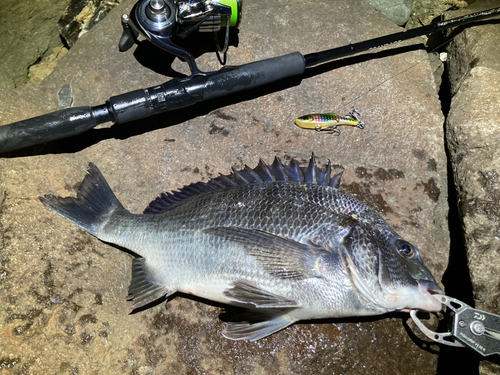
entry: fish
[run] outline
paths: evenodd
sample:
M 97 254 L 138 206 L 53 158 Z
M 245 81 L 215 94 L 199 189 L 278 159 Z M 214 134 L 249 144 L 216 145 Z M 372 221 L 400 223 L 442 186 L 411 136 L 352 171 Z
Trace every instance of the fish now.
M 394 311 L 419 310 L 433 312 L 441 310 L 441 304 L 433 295 L 444 293 L 422 260 L 418 249 L 400 236 L 370 207 L 343 191 L 340 186 L 342 172 L 332 176 L 330 161 L 325 169 L 318 168 L 313 154 L 307 166 L 301 168 L 293 158 L 288 165 L 277 158 L 269 165 L 261 160 L 255 168 L 246 167 L 204 182 L 193 183 L 173 192 L 163 193 L 151 202 L 142 215 L 131 213 L 122 206 L 98 168 L 91 163 L 75 198 L 47 195 L 38 198 L 46 207 L 104 242 L 115 244 L 130 250 L 137 255 L 132 260 L 132 274 L 128 297 L 132 302 L 131 311 L 146 307 L 156 300 L 169 298 L 178 292 L 241 308 L 242 314 L 226 325 L 222 335 L 231 340 L 258 340 L 303 320 L 380 315 Z

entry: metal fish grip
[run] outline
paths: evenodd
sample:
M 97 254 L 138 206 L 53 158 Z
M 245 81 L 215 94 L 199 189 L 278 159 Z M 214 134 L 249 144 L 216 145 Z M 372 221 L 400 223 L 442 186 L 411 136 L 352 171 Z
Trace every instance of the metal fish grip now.
M 453 321 L 450 327 L 451 331 L 442 333 L 433 331 L 426 327 L 417 316 L 417 310 L 410 310 L 411 317 L 420 330 L 429 338 L 438 343 L 450 346 L 470 348 L 483 356 L 500 355 L 500 316 L 473 308 L 461 301 L 451 297 L 443 295 L 433 296 L 444 304 L 452 313 L 453 317 Z

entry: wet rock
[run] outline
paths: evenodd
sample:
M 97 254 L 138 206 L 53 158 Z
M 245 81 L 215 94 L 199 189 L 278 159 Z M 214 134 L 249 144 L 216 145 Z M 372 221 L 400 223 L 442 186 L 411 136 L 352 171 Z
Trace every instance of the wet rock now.
M 275 156 L 305 164 L 313 151 L 323 166 L 329 159 L 336 168 L 345 170 L 343 187 L 376 208 L 400 234 L 420 248 L 424 260 L 439 281 L 446 267 L 449 245 L 447 225 L 447 184 L 442 115 L 426 53 L 413 41 L 406 42 L 404 53 L 375 52 L 376 59 L 357 57 L 309 70 L 304 77 L 291 79 L 257 90 L 123 125 L 105 124 L 80 136 L 16 152 L 0 159 L 0 197 L 5 197 L 0 210 L 0 265 L 6 276 L 0 282 L 0 300 L 7 301 L 0 311 L 0 352 L 3 358 L 19 359 L 15 366 L 26 366 L 31 373 L 76 372 L 84 374 L 144 373 L 271 374 L 371 373 L 396 374 L 405 373 L 436 374 L 438 356 L 435 347 L 423 350 L 421 342 L 404 327 L 408 314 L 300 323 L 258 342 L 230 341 L 220 336 L 225 324 L 219 318 L 222 308 L 181 296 L 128 316 L 127 290 L 130 278 L 132 256 L 89 235 L 45 209 L 36 198 L 42 194 L 75 195 L 89 162 L 97 163 L 122 203 L 133 212 L 140 212 L 161 192 L 229 172 L 231 166 L 256 165 L 260 157 L 270 163 Z M 121 32 L 120 15 L 129 11 L 135 1 L 126 0 L 79 40 L 48 78 L 38 86 L 30 85 L 11 91 L 0 90 L 0 121 L 5 124 L 60 108 L 58 94 L 65 84 L 71 85 L 74 106 L 103 104 L 110 96 L 166 82 L 173 76 L 170 56 L 142 45 L 120 54 L 117 45 Z M 297 51 L 306 54 L 400 31 L 398 27 L 366 4 L 354 8 L 351 1 L 317 2 L 313 8 L 307 0 L 298 0 L 284 6 L 280 0 L 258 0 L 246 5 L 238 46 L 229 49 L 228 64 L 236 65 Z M 349 112 L 353 106 L 362 111 L 365 129 L 345 128 L 339 137 L 298 128 L 293 122 L 297 116 L 317 112 Z M 220 68 L 214 53 L 206 53 L 196 59 L 201 69 L 208 71 Z M 32 326 L 19 336 L 12 331 L 33 321 Z M 37 311 L 40 315 L 29 318 L 28 311 Z M 27 318 L 8 319 L 14 313 Z M 55 303 L 53 296 L 60 296 L 62 303 Z M 354 33 L 351 19 L 357 19 Z
M 467 1 L 459 0 L 417 0 L 413 2 L 413 11 L 405 27 L 408 29 L 412 29 L 418 27 L 427 25 L 434 21 L 441 15 L 449 9 L 466 8 L 468 5 Z
M 64 16 L 60 19 L 58 24 L 61 36 L 62 36 L 70 48 L 73 46 L 80 36 L 89 31 L 92 27 L 106 16 L 113 7 L 120 3 L 120 0 L 70 0 L 68 7 L 66 9 Z
M 73 100 L 71 86 L 68 84 L 66 84 L 59 90 L 58 95 L 59 106 L 63 108 L 68 107 L 71 105 Z
M 19 358 L 16 358 L 11 356 L 9 357 L 0 358 L 0 369 L 3 370 L 13 369 L 20 361 Z
M 447 137 L 457 193 L 474 296 L 476 307 L 500 315 L 500 285 L 497 280 L 500 269 L 500 188 L 498 184 L 500 169 L 500 125 L 498 121 L 500 110 L 500 52 L 498 48 L 500 29 L 498 24 L 469 28 L 455 38 L 448 48 L 448 63 L 452 93 L 451 110 L 446 124 Z M 464 11 L 451 12 L 446 15 L 450 18 L 500 6 L 499 1 L 484 1 L 472 5 Z M 500 367 L 484 360 L 481 365 L 481 374 L 491 374 L 500 372 Z
M 368 3 L 376 9 L 393 22 L 401 26 L 405 25 L 409 18 L 412 12 L 413 6 L 413 0 L 368 0 Z

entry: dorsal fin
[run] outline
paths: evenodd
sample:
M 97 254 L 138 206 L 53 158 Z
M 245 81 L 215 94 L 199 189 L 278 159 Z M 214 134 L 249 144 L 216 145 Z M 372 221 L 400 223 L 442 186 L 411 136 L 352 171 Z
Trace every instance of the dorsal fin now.
M 342 172 L 332 177 L 331 176 L 331 165 L 329 161 L 326 170 L 318 169 L 313 153 L 307 167 L 299 167 L 295 160 L 291 159 L 289 165 L 285 165 L 276 157 L 271 165 L 268 165 L 261 159 L 256 167 L 253 169 L 245 165 L 244 169 L 238 171 L 233 168 L 231 175 L 222 175 L 205 183 L 201 182 L 194 183 L 186 186 L 177 191 L 170 193 L 163 193 L 149 204 L 143 214 L 159 214 L 172 208 L 179 202 L 192 196 L 207 192 L 222 190 L 255 183 L 264 183 L 278 181 L 285 181 L 319 185 L 339 188 Z

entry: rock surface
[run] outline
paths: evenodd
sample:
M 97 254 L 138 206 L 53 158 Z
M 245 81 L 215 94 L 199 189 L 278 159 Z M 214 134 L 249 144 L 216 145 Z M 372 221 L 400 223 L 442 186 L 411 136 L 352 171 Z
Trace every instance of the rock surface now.
M 58 23 L 61 37 L 63 37 L 69 47 L 72 47 L 76 42 L 80 36 L 89 31 L 92 27 L 103 19 L 108 14 L 110 10 L 118 4 L 121 0 L 70 0 L 69 4 L 63 16 Z
M 74 195 L 90 161 L 97 164 L 126 208 L 139 213 L 161 192 L 229 172 L 231 166 L 255 165 L 260 157 L 269 162 L 277 155 L 286 160 L 293 157 L 303 164 L 313 151 L 322 165 L 329 160 L 344 171 L 343 188 L 378 210 L 399 233 L 420 248 L 425 262 L 439 281 L 447 265 L 449 246 L 447 220 L 447 183 L 442 114 L 426 53 L 415 40 L 377 52 L 332 63 L 308 70 L 302 80 L 292 79 L 265 88 L 124 125 L 104 125 L 83 135 L 21 151 L 0 158 L 0 300 L 4 301 L 0 313 L 0 365 L 6 373 L 157 374 L 176 373 L 239 374 L 329 374 L 333 373 L 436 374 L 439 359 L 434 347 L 424 350 L 421 341 L 405 328 L 406 314 L 297 324 L 256 343 L 227 341 L 220 334 L 225 324 L 218 319 L 221 308 L 181 297 L 128 316 L 127 288 L 130 281 L 131 256 L 90 236 L 42 207 L 37 197 L 45 194 Z M 126 0 L 103 21 L 84 35 L 41 86 L 28 85 L 16 90 L 0 90 L 0 123 L 5 124 L 58 109 L 58 91 L 65 85 L 70 84 L 74 106 L 103 104 L 110 96 L 165 82 L 172 73 L 169 57 L 143 43 L 137 49 L 119 54 L 117 45 L 121 32 L 120 15 L 129 11 L 134 2 Z M 305 54 L 376 37 L 401 30 L 365 3 L 339 0 L 333 8 L 330 1 L 317 1 L 313 8 L 308 1 L 257 0 L 246 3 L 238 48 L 230 48 L 228 64 L 237 65 L 298 50 Z M 296 117 L 309 113 L 334 111 L 346 114 L 354 106 L 363 113 L 366 129 L 342 128 L 339 137 L 298 128 L 293 124 Z M 197 60 L 202 70 L 219 69 L 215 54 L 202 54 Z M 353 32 L 351 21 L 353 17 L 359 21 Z M 172 66 L 180 69 L 178 60 Z
M 52 73 L 60 59 L 64 57 L 67 53 L 68 49 L 63 46 L 58 46 L 60 47 L 53 48 L 53 53 L 50 55 L 45 57 L 38 63 L 29 67 L 29 78 L 30 82 L 37 84 L 41 83 L 44 79 Z
M 498 184 L 500 172 L 500 85 L 500 51 L 497 44 L 500 39 L 500 27 L 499 23 L 468 28 L 455 38 L 448 48 L 448 62 L 451 86 L 453 95 L 449 116 L 446 123 L 447 137 L 457 193 L 474 296 L 477 308 L 500 315 L 500 284 L 498 278 L 500 271 L 500 189 Z M 500 6 L 500 1 L 484 1 L 472 5 L 467 9 L 450 13 L 446 16 L 450 18 Z M 484 360 L 481 365 L 481 374 L 499 374 L 500 366 Z
M 367 2 L 389 19 L 398 25 L 402 26 L 406 24 L 412 13 L 413 7 L 413 0 L 369 0 Z
M 73 46 L 77 39 L 105 17 L 109 12 L 120 0 L 54 0 L 21 1 L 15 0 L 2 0 L 2 9 L 0 13 L 0 73 L 0 89 L 19 87 L 29 81 L 37 84 L 52 72 L 57 63 L 65 54 L 61 49 L 66 50 L 60 37 L 64 37 L 68 46 Z
M 28 79 L 28 68 L 43 57 L 51 54 L 53 49 L 62 45 L 57 24 L 58 20 L 63 14 L 69 0 L 42 0 L 32 1 L 2 0 L 0 16 L 0 88 L 13 88 L 24 84 Z
M 468 4 L 467 1 L 461 0 L 415 0 L 413 4 L 412 14 L 409 18 L 408 22 L 405 26 L 406 29 L 411 29 L 422 26 L 427 25 L 436 20 L 436 18 L 440 16 L 448 10 L 455 8 L 467 8 Z

